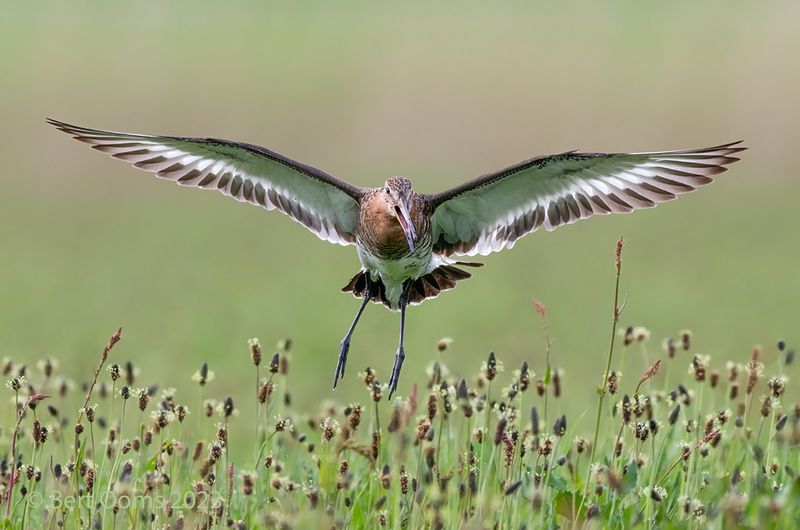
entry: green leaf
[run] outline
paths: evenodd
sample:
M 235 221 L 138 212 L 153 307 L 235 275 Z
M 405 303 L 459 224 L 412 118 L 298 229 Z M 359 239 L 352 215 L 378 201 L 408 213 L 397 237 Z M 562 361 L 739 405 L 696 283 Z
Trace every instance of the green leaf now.
M 800 477 L 797 477 L 793 482 L 791 487 L 788 491 L 787 497 L 787 501 L 785 505 L 790 507 L 796 512 L 798 511 L 798 507 L 800 507 Z
M 562 476 L 560 474 L 550 473 L 548 477 L 548 482 L 551 487 L 558 492 L 561 493 L 570 492 L 566 479 Z
M 550 384 L 551 378 L 552 373 L 551 366 L 548 364 L 546 368 L 546 372 L 545 374 L 544 381 L 545 385 L 549 385 Z

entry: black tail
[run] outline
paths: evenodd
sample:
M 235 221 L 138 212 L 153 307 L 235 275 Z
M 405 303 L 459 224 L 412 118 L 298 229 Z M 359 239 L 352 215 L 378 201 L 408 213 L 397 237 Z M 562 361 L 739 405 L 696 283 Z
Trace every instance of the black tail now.
M 443 291 L 456 287 L 456 282 L 470 278 L 471 274 L 451 265 L 444 265 L 413 281 L 409 291 L 409 304 L 419 304 L 427 299 L 436 297 Z M 354 276 L 342 290 L 344 292 L 352 292 L 355 297 L 362 298 L 367 287 L 367 272 L 362 270 Z M 390 303 L 385 297 L 385 287 L 379 278 L 377 284 L 377 293 L 373 294 L 372 301 L 376 303 L 382 303 L 390 308 Z M 459 265 L 478 267 L 484 264 L 471 262 L 455 262 Z

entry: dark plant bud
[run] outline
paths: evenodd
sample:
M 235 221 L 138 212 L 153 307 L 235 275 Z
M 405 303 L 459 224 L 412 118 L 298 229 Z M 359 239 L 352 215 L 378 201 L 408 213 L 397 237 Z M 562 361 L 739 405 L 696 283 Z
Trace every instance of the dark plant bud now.
M 279 371 L 280 359 L 280 354 L 276 352 L 273 356 L 270 362 L 269 368 L 269 372 L 273 374 L 277 373 Z
M 674 425 L 676 422 L 679 416 L 681 407 L 680 408 L 680 404 L 677 404 L 670 413 L 668 420 L 670 425 Z
M 553 430 L 554 434 L 559 437 L 564 435 L 566 431 L 567 427 L 567 423 L 566 416 L 562 414 L 562 416 L 556 419 L 554 423 Z
M 632 326 L 628 326 L 625 330 L 623 344 L 624 342 L 624 346 L 628 346 L 629 345 L 633 342 L 634 338 L 633 328 Z
M 230 417 L 233 413 L 234 409 L 234 405 L 232 397 L 228 396 L 225 400 L 223 406 L 223 411 L 224 415 L 226 418 Z
M 540 432 L 538 412 L 535 406 L 531 408 L 531 414 L 532 434 L 537 436 Z
M 674 358 L 676 353 L 677 348 L 674 339 L 670 337 L 665 340 L 664 345 L 664 351 L 668 354 L 669 358 Z
M 517 491 L 523 483 L 522 479 L 517 481 L 507 486 L 504 490 L 504 494 L 507 496 L 511 495 Z
M 468 391 L 466 381 L 462 378 L 459 383 L 457 387 L 456 394 L 457 398 L 464 400 L 468 399 Z

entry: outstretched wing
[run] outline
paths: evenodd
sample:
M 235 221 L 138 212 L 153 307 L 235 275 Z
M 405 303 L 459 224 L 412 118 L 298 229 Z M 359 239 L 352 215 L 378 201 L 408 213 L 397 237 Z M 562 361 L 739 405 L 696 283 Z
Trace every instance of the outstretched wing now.
M 120 133 L 86 128 L 48 119 L 49 123 L 80 141 L 90 144 L 92 148 L 183 186 L 217 190 L 239 201 L 252 203 L 268 210 L 278 209 L 307 228 L 321 239 L 343 245 L 354 244 L 359 199 L 363 190 L 313 167 L 301 163 L 259 146 L 211 138 L 191 138 Z
M 514 246 L 517 239 L 543 226 L 548 231 L 595 214 L 626 213 L 639 208 L 651 207 L 712 182 L 711 177 L 726 170 L 724 166 L 740 160 L 730 155 L 747 149 L 735 142 L 710 148 L 646 153 L 612 154 L 569 152 L 530 160 L 484 176 L 428 198 L 435 209 L 432 218 L 434 252 L 444 255 L 484 255 Z

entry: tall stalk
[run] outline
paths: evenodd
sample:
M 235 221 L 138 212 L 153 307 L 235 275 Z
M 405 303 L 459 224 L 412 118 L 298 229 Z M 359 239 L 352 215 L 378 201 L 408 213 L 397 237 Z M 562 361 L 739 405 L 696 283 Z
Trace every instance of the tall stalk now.
M 593 441 L 589 460 L 583 499 L 581 503 L 581 509 L 588 491 L 589 481 L 589 476 L 594 459 L 598 440 L 601 421 L 604 400 L 607 392 L 608 379 L 612 362 L 617 326 L 622 309 L 619 304 L 619 289 L 621 273 L 622 257 L 622 252 L 624 240 L 621 236 L 616 243 L 615 260 L 615 269 L 616 267 L 615 279 L 614 300 L 612 322 L 611 335 L 606 368 L 604 372 L 603 379 L 601 387 L 597 391 L 599 396 Z

